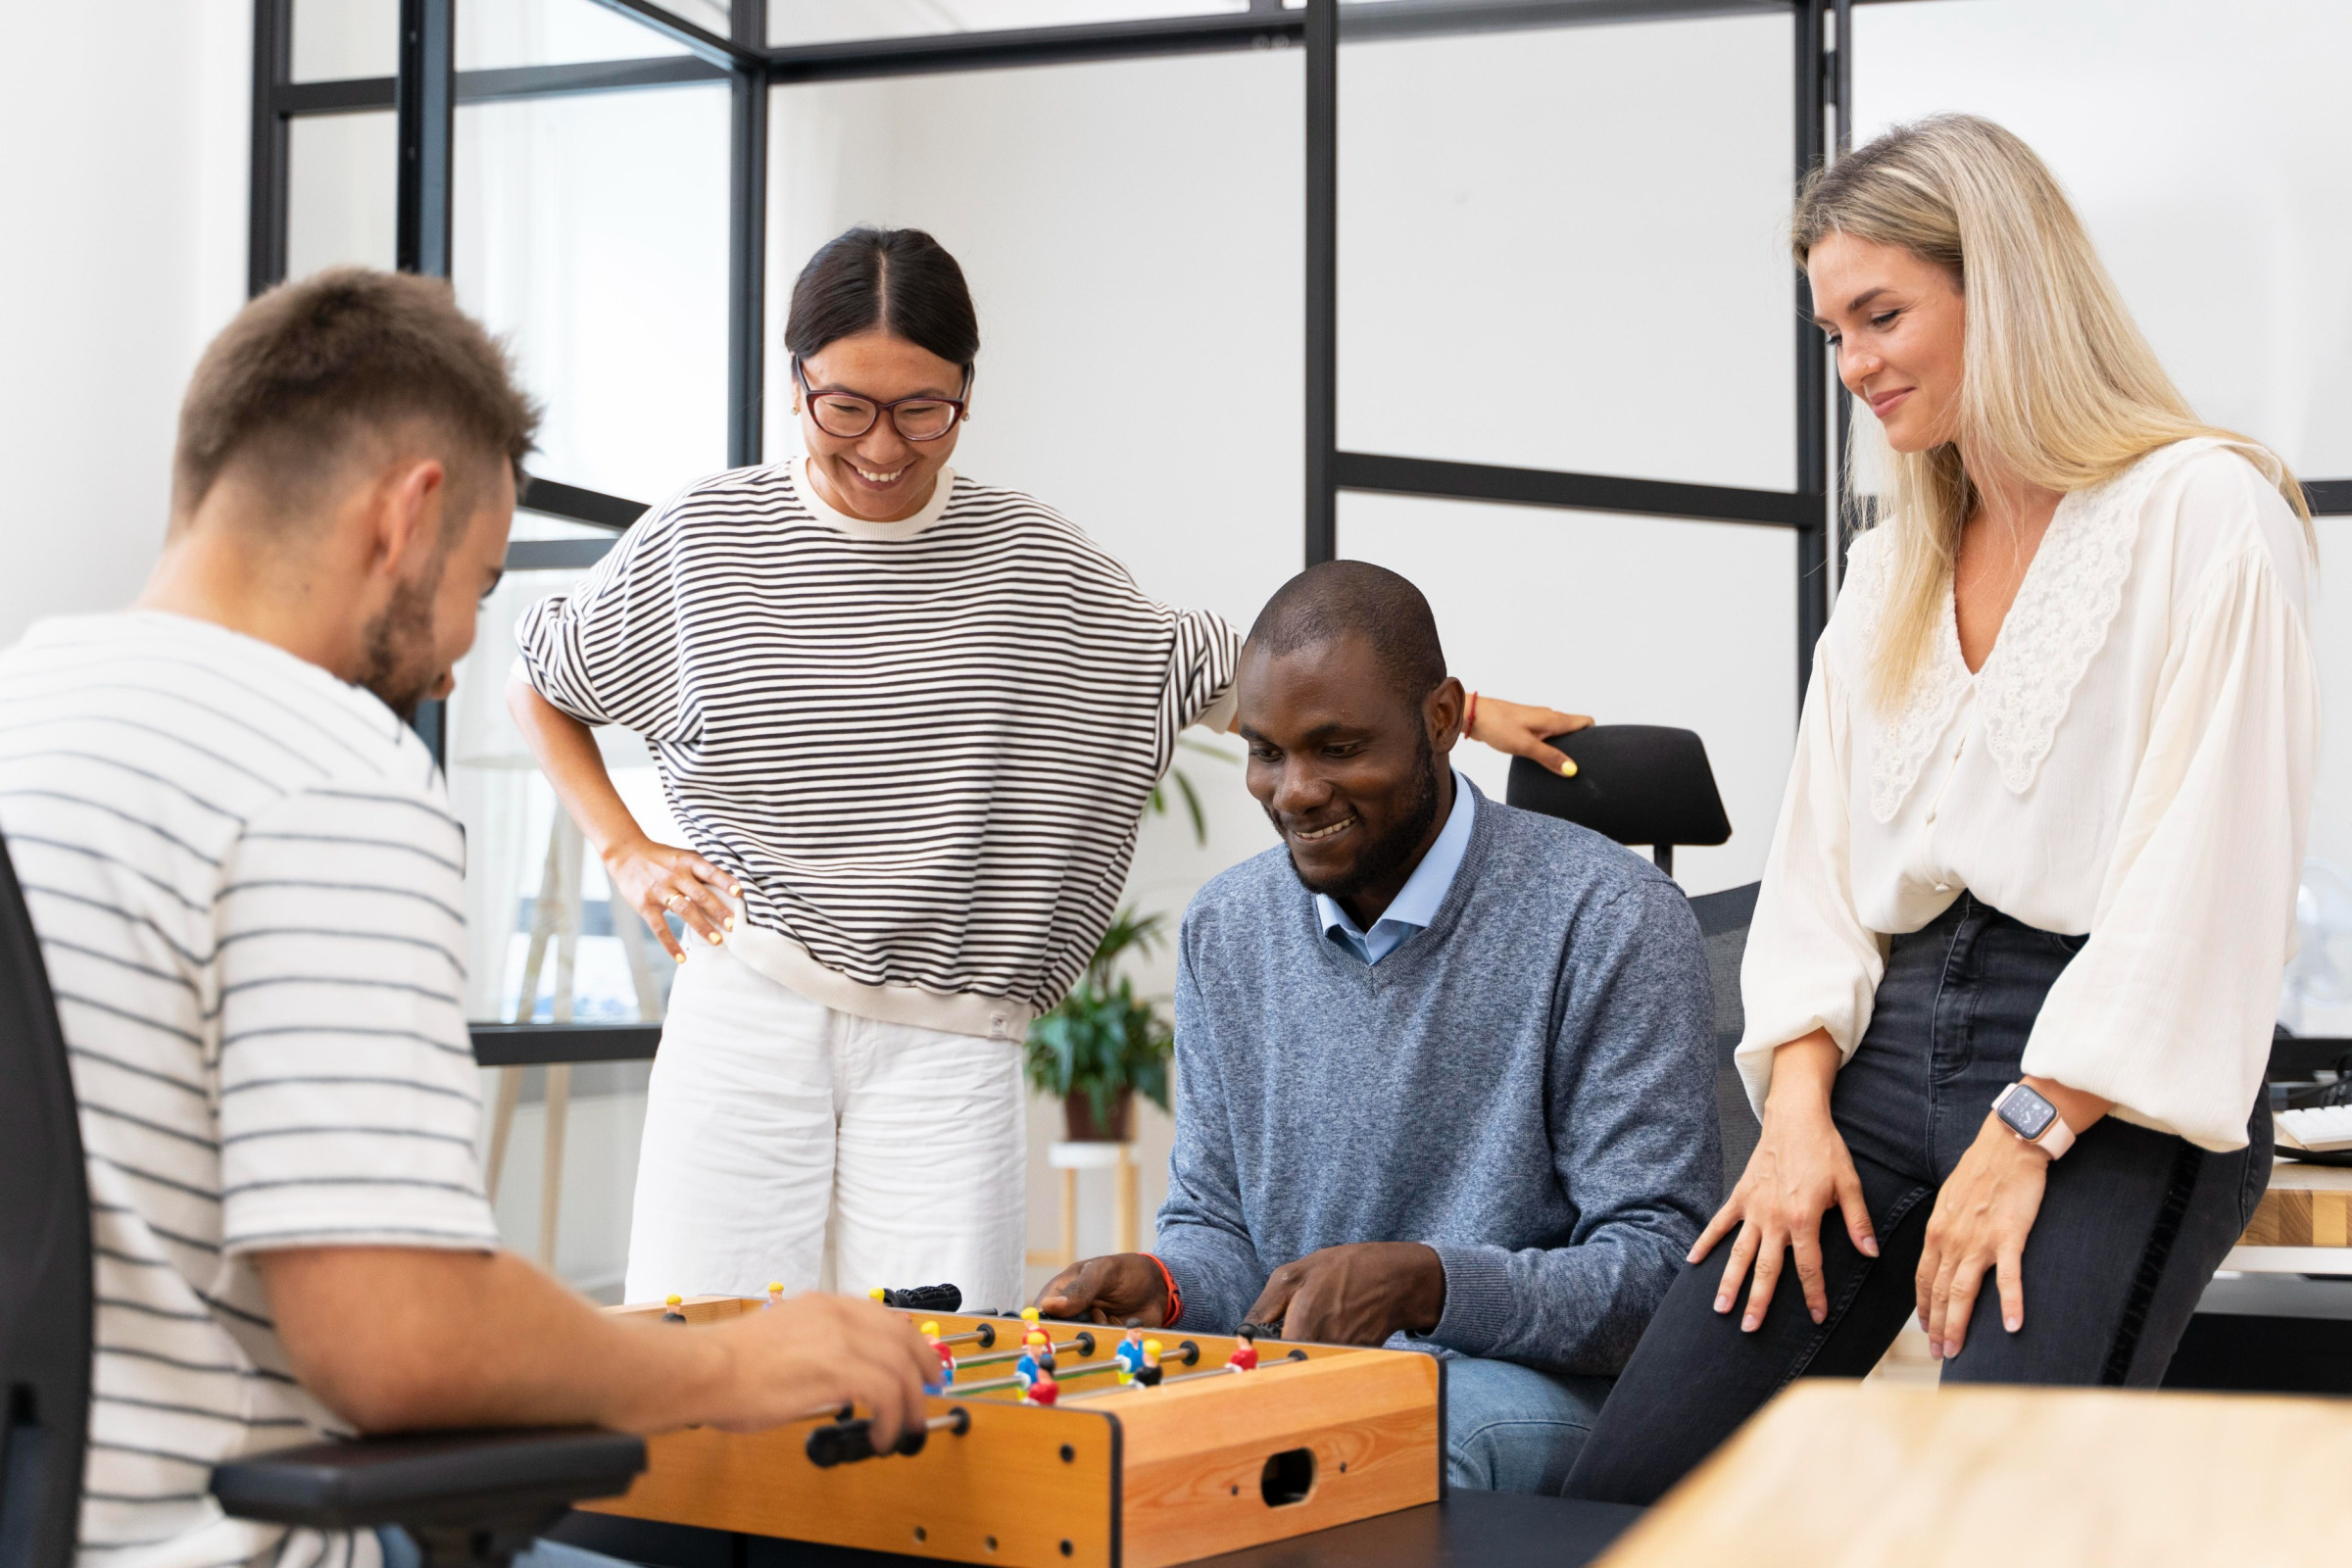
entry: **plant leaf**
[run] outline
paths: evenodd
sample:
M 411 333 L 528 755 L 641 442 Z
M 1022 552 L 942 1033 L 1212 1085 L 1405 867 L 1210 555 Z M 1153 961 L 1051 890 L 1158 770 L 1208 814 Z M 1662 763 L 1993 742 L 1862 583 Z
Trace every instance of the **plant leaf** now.
M 1197 845 L 1205 847 L 1207 843 L 1205 817 L 1200 798 L 1193 783 L 1180 767 L 1172 770 L 1171 775 L 1186 805 Z

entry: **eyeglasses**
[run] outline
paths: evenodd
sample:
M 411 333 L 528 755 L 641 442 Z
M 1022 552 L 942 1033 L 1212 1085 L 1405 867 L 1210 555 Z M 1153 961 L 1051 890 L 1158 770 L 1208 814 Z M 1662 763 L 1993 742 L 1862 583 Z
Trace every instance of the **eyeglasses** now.
M 929 442 L 946 436 L 965 413 L 972 373 L 967 369 L 961 398 L 949 399 L 924 394 L 884 403 L 844 392 L 815 392 L 808 387 L 799 356 L 792 359 L 792 374 L 819 430 L 838 439 L 853 440 L 866 435 L 886 412 L 899 435 L 909 442 Z

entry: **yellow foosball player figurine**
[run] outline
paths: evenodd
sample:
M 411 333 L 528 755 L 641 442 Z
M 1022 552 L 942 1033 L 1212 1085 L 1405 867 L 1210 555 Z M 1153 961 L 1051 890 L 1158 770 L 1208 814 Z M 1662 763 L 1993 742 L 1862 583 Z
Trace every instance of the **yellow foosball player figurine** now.
M 926 1344 L 939 1359 L 939 1371 L 936 1383 L 930 1386 L 935 1393 L 954 1385 L 956 1363 L 953 1349 L 941 1342 L 940 1326 L 935 1320 L 925 1320 L 920 1331 Z

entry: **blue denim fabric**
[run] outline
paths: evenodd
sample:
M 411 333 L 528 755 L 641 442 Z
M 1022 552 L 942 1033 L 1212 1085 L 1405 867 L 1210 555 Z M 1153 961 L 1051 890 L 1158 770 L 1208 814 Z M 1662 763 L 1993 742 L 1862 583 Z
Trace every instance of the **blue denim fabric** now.
M 1601 1377 L 1561 1377 L 1503 1360 L 1451 1356 L 1446 1359 L 1445 1406 L 1448 1484 L 1451 1488 L 1557 1495 L 1607 1396 L 1613 1380 Z
M 2023 1049 L 2048 990 L 2086 939 L 2033 929 L 1966 895 L 1921 932 L 1894 937 L 1868 1031 L 1834 1086 L 1831 1113 L 1854 1159 L 1882 1252 L 1875 1261 L 1858 1253 L 1834 1210 L 1820 1231 L 1829 1316 L 1812 1324 L 1793 1266 L 1784 1268 L 1760 1329 L 1743 1335 L 1740 1314 L 1712 1310 L 1726 1249 L 1682 1269 L 1616 1387 L 1566 1488 L 1570 1496 L 1639 1503 L 1651 1502 L 1795 1376 L 1863 1376 L 1874 1366 L 1915 1308 L 1914 1279 L 1936 1195 L 1981 1129 L 1995 1095 L 2020 1076 Z M 2089 1129 L 2055 1165 L 2022 1261 L 2025 1324 L 2008 1334 L 1990 1279 L 1979 1294 L 1960 1354 L 1943 1365 L 1945 1382 L 2153 1386 L 2159 1383 L 2205 1286 L 2250 1218 L 2273 1164 L 2269 1105 L 2260 1098 L 2250 1109 L 2247 1148 L 2221 1154 L 2110 1116 Z

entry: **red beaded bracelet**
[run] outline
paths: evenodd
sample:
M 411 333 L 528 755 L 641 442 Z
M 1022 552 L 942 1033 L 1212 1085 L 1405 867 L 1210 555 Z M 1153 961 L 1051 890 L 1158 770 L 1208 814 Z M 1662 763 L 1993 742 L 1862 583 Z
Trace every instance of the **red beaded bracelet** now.
M 1181 1294 L 1166 1264 L 1155 1254 L 1144 1253 L 1159 1269 L 1165 1289 L 1167 1306 L 1161 1327 L 1168 1328 L 1175 1327 L 1182 1315 L 1182 1302 Z

